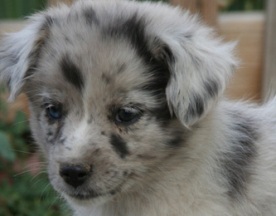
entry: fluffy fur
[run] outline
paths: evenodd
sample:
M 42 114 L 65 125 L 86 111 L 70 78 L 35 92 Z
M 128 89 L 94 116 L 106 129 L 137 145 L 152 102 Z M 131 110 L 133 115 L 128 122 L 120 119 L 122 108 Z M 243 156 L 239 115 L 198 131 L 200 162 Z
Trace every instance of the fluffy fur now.
M 117 1 L 79 1 L 71 7 L 63 5 L 38 14 L 32 17 L 29 25 L 20 32 L 9 35 L 2 41 L 0 48 L 0 78 L 10 89 L 11 100 L 19 93 L 24 91 L 29 98 L 31 114 L 31 126 L 34 138 L 44 152 L 48 165 L 49 178 L 53 186 L 68 202 L 76 215 L 97 216 L 160 216 L 164 215 L 177 216 L 273 216 L 276 211 L 276 120 L 275 101 L 260 106 L 229 102 L 222 96 L 229 77 L 235 69 L 237 62 L 232 55 L 234 44 L 226 44 L 214 37 L 212 31 L 200 23 L 197 17 L 191 15 L 187 12 L 164 4 Z

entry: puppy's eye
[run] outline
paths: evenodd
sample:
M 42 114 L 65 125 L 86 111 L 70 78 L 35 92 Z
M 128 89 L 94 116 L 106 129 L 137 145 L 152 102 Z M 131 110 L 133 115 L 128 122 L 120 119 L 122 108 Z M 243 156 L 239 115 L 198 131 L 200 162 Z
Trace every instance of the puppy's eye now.
M 128 107 L 124 107 L 126 108 L 122 108 L 118 109 L 115 119 L 117 123 L 126 124 L 130 124 L 134 123 L 139 120 L 140 116 L 141 118 L 142 112 L 139 110 L 134 108 Z
M 56 105 L 50 104 L 46 106 L 46 112 L 48 117 L 52 120 L 60 120 L 62 117 L 62 110 L 61 105 Z

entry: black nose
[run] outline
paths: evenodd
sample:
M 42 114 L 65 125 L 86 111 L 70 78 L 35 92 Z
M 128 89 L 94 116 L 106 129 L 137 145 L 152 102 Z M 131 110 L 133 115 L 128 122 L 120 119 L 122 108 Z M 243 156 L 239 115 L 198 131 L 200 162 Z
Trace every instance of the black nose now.
M 89 177 L 91 173 L 91 168 L 89 167 L 90 168 L 80 165 L 62 165 L 60 168 L 60 175 L 66 183 L 76 188 L 80 186 L 85 183 L 85 182 Z

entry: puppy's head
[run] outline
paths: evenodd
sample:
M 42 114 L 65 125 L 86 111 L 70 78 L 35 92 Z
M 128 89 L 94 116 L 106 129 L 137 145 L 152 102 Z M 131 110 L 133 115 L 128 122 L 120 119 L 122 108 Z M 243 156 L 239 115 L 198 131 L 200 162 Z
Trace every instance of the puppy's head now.
M 209 29 L 200 25 L 196 18 L 183 11 L 160 4 L 127 2 L 107 2 L 83 1 L 70 7 L 62 6 L 34 16 L 27 27 L 20 32 L 10 35 L 3 40 L 0 49 L 0 79 L 7 84 L 13 99 L 20 92 L 25 92 L 30 100 L 31 124 L 34 138 L 44 151 L 49 164 L 49 177 L 54 187 L 72 202 L 76 201 L 116 196 L 140 184 L 153 170 L 165 163 L 185 144 L 185 129 L 199 122 L 210 110 L 224 90 L 227 79 L 234 69 L 235 61 L 231 54 L 233 45 L 229 44 L 221 44 L 219 40 L 213 39 Z

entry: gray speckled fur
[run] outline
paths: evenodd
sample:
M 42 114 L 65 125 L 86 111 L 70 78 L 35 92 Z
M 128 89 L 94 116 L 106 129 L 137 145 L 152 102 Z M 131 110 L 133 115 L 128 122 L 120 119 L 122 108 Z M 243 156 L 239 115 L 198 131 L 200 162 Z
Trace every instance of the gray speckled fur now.
M 49 178 L 53 186 L 68 202 L 76 215 L 98 216 L 272 216 L 276 211 L 276 100 L 262 106 L 230 102 L 222 96 L 229 77 L 238 64 L 233 55 L 233 44 L 222 43 L 220 39 L 214 38 L 211 30 L 200 23 L 198 18 L 185 11 L 163 4 L 120 1 L 77 1 L 72 7 L 62 5 L 37 14 L 30 19 L 30 23 L 22 31 L 9 35 L 2 40 L 0 47 L 0 80 L 9 87 L 12 100 L 19 92 L 25 92 L 30 99 L 31 125 L 34 138 L 43 151 L 48 163 Z M 93 167 L 93 173 L 89 179 L 76 190 L 65 183 L 59 173 L 62 164 L 79 164 L 84 167 Z M 140 116 L 133 124 L 123 125 L 116 121 L 116 114 L 120 108 L 126 106 L 139 110 Z M 63 117 L 57 121 L 50 120 L 46 113 L 45 104 L 62 104 Z M 66 57 L 65 68 L 61 65 Z M 79 195 L 82 199 L 73 198 Z

